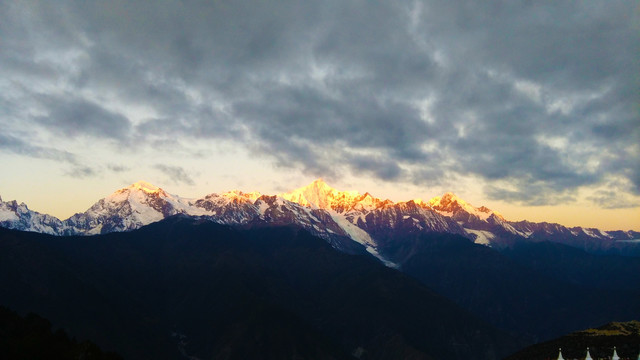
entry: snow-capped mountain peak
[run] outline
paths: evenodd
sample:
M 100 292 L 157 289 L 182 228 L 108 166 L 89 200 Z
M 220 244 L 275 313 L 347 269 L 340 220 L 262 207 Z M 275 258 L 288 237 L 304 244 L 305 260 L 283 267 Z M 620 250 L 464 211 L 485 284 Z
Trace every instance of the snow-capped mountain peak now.
M 356 191 L 339 191 L 333 188 L 321 179 L 317 179 L 307 186 L 279 195 L 283 198 L 292 202 L 297 203 L 303 206 L 328 210 L 334 210 L 338 212 L 342 212 L 347 211 L 356 203 L 356 199 L 361 195 Z
M 161 188 L 144 181 L 139 181 L 124 188 L 118 190 L 97 202 L 91 209 L 103 208 L 106 204 L 108 208 L 118 207 L 125 203 L 129 205 L 135 213 L 144 214 L 143 217 L 162 218 L 162 214 L 172 213 L 171 209 L 175 207 L 180 208 L 181 199 L 177 196 L 169 194 Z
M 122 188 L 107 196 L 104 200 L 111 202 L 120 202 L 129 199 L 133 201 L 143 201 L 150 196 L 161 197 L 168 197 L 169 195 L 162 189 L 149 183 L 143 181 L 139 181 L 124 188 Z
M 93 234 L 117 231 L 127 231 L 161 220 L 168 216 L 180 213 L 189 213 L 192 207 L 188 201 L 177 196 L 169 194 L 159 187 L 143 181 L 139 181 L 119 190 L 100 200 L 85 212 L 74 215 L 66 221 L 70 228 L 67 230 L 71 233 L 82 233 Z
M 140 190 L 146 193 L 155 193 L 160 191 L 164 191 L 162 189 L 156 186 L 144 181 L 139 181 L 129 186 L 128 188 Z
M 369 211 L 393 204 L 390 200 L 382 200 L 373 196 L 367 192 L 361 194 L 357 191 L 340 191 L 328 185 L 322 179 L 318 179 L 306 186 L 278 196 L 303 206 L 335 212 L 341 214 L 356 212 L 360 213 Z

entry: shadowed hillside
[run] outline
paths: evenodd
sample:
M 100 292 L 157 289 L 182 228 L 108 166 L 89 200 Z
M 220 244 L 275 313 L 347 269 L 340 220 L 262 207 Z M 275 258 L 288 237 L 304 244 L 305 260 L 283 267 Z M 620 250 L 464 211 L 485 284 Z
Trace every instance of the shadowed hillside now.
M 498 359 L 517 347 L 513 340 L 406 275 L 384 266 L 370 257 L 349 255 L 336 251 L 324 241 L 296 228 L 270 228 L 239 231 L 210 222 L 174 217 L 132 232 L 86 237 L 57 237 L 0 229 L 0 287 L 11 290 L 2 299 L 4 304 L 22 312 L 36 311 L 73 334 L 83 334 L 107 349 L 114 349 L 130 359 L 174 359 L 184 355 L 202 358 L 254 359 L 305 358 L 347 359 L 357 356 L 363 359 Z
M 120 356 L 111 352 L 103 352 L 100 348 L 90 341 L 78 342 L 75 338 L 71 338 L 62 330 L 52 331 L 50 322 L 36 314 L 30 313 L 23 317 L 4 307 L 0 306 L 0 358 L 14 360 L 36 360 L 40 359 L 73 360 L 85 359 L 90 360 L 122 360 Z

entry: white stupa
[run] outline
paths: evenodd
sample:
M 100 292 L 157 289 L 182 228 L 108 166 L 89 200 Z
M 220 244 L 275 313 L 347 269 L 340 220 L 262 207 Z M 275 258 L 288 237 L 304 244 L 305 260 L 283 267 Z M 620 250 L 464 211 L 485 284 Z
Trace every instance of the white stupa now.
M 564 360 L 563 356 L 562 355 L 561 348 L 559 348 L 559 354 L 557 360 Z
M 587 346 L 587 351 L 585 360 L 593 360 L 590 354 L 589 349 Z
M 612 358 L 612 360 L 620 360 L 620 358 L 617 353 L 616 348 L 614 345 L 614 350 Z

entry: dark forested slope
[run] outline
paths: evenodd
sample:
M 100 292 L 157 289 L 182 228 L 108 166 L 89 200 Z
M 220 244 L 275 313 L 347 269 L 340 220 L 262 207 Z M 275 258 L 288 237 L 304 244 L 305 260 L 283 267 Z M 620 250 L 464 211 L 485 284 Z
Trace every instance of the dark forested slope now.
M 90 237 L 58 237 L 0 229 L 0 288 L 4 289 L 0 303 L 23 313 L 34 310 L 80 339 L 91 338 L 106 349 L 115 350 L 130 359 L 175 359 L 186 355 L 201 358 L 324 358 L 342 359 L 357 356 L 364 359 L 497 359 L 517 349 L 513 340 L 413 279 L 370 258 L 339 253 L 324 241 L 295 228 L 269 228 L 240 231 L 210 222 L 180 217 L 174 217 L 135 231 Z

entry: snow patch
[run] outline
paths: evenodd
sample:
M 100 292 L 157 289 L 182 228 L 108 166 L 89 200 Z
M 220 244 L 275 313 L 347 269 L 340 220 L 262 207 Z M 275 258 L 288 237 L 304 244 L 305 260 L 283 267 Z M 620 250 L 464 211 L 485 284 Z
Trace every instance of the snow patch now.
M 464 228 L 464 230 L 471 234 L 475 234 L 477 236 L 474 242 L 474 243 L 478 244 L 487 245 L 491 245 L 491 240 L 495 238 L 494 234 L 488 231 L 480 230 L 476 230 L 472 229 Z
M 93 228 L 86 232 L 87 235 L 95 235 L 100 234 L 103 226 L 103 224 L 98 224 L 97 226 Z
M 267 209 L 268 210 L 269 208 L 269 204 L 264 201 L 261 200 L 258 204 L 258 210 L 259 216 L 263 217 Z
M 332 210 L 329 213 L 333 219 L 347 234 L 351 239 L 365 246 L 366 250 L 380 260 L 388 267 L 397 268 L 398 265 L 388 260 L 378 253 L 376 243 L 373 241 L 368 233 L 350 222 L 343 216 Z
M 371 247 L 366 247 L 366 251 L 368 252 L 377 258 L 386 266 L 391 268 L 398 269 L 399 265 L 390 261 L 387 260 L 379 254 L 375 248 Z
M 19 220 L 18 216 L 12 211 L 7 209 L 0 209 L 0 221 L 15 221 Z
M 601 237 L 592 230 L 593 229 L 581 228 L 583 232 L 587 235 L 591 237 L 599 238 Z
M 137 192 L 131 192 L 128 198 L 132 213 L 137 220 L 141 223 L 145 225 L 162 220 L 164 218 L 163 214 L 154 209 L 147 204 L 146 197 L 144 197 L 143 193 Z
M 598 229 L 597 231 L 601 234 L 601 236 L 607 237 L 609 238 L 613 238 L 613 236 L 606 232 L 606 231 Z

